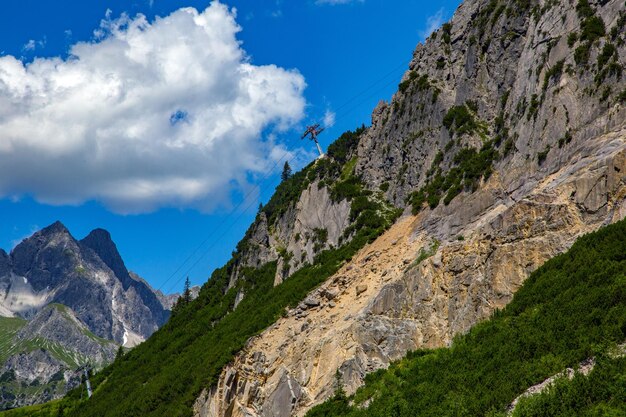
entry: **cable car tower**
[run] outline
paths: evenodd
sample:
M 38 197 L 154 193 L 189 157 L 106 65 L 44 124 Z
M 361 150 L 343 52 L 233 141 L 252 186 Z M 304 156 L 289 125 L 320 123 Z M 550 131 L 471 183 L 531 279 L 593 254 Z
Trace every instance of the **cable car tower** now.
M 325 156 L 317 139 L 317 137 L 323 130 L 324 132 L 324 128 L 321 128 L 319 123 L 314 125 L 309 126 L 308 125 L 306 130 L 302 136 L 301 139 L 303 139 L 310 135 L 310 140 L 314 141 L 317 147 L 317 149 L 319 153 L 319 158 L 323 158 Z

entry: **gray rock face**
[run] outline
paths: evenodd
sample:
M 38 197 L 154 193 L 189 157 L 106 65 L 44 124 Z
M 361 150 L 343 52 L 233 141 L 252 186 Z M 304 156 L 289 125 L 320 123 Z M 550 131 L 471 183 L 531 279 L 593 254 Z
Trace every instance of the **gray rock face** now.
M 95 335 L 129 346 L 146 338 L 165 322 L 169 314 L 148 286 L 131 278 L 108 233 L 102 230 L 94 231 L 81 242 L 76 241 L 59 221 L 20 243 L 9 255 L 10 270 L 0 276 L 0 299 L 3 309 L 15 315 L 30 319 L 43 307 L 51 303 L 58 303 L 70 307 Z
M 22 353 L 15 355 L 8 359 L 3 369 L 3 373 L 8 371 L 12 371 L 18 381 L 23 381 L 30 384 L 35 381 L 44 382 L 51 380 L 53 376 L 65 368 L 65 364 L 54 357 L 46 351 L 38 349 L 28 353 Z
M 624 5 L 620 0 L 589 1 L 596 13 L 604 22 L 608 33 L 590 45 L 589 65 L 577 65 L 574 52 L 581 42 L 568 46 L 568 35 L 581 29 L 574 2 L 538 2 L 538 11 L 533 12 L 534 1 L 526 8 L 519 2 L 501 0 L 502 14 L 487 13 L 490 0 L 466 0 L 452 17 L 449 37 L 441 29 L 417 47 L 400 88 L 389 103 L 381 102 L 372 113 L 372 125 L 359 139 L 356 170 L 370 190 L 386 189 L 385 197 L 398 206 L 407 208 L 407 197 L 431 181 L 438 167 L 444 174 L 459 165 L 454 156 L 463 148 L 479 149 L 489 141 L 498 153 L 490 176 L 481 180 L 475 189 L 467 188 L 446 205 L 443 201 L 433 209 L 425 207 L 419 215 L 406 222 L 404 236 L 391 229 L 392 241 L 383 236 L 368 248 L 308 297 L 320 301 L 320 306 L 304 302 L 261 334 L 254 337 L 223 371 L 217 386 L 204 391 L 195 404 L 196 417 L 260 416 L 280 410 L 299 416 L 332 395 L 336 370 L 348 393 L 356 391 L 367 373 L 383 368 L 413 349 L 447 346 L 453 338 L 508 303 L 530 273 L 548 259 L 568 249 L 579 236 L 626 217 L 626 107 L 617 95 L 626 90 L 626 78 L 602 71 L 597 57 L 608 42 L 616 46 L 613 66 L 625 67 L 626 35 L 623 27 Z M 463 106 L 477 125 L 461 135 L 443 123 L 449 111 L 456 106 Z M 285 224 L 273 230 L 294 230 L 295 214 L 284 215 Z M 326 286 L 336 294 L 327 299 Z M 312 206 L 309 215 L 315 218 L 316 208 Z
M 268 402 L 268 407 L 264 410 L 262 415 L 265 417 L 289 417 L 296 406 L 302 394 L 300 384 L 286 372 L 281 378 L 278 387 L 271 395 Z
M 127 321 L 137 323 L 138 334 L 147 337 L 155 330 L 154 325 L 159 327 L 165 323 L 169 317 L 169 312 L 165 309 L 152 289 L 142 281 L 132 279 L 109 233 L 102 229 L 95 229 L 86 237 L 80 241 L 81 245 L 91 248 L 98 256 L 113 272 L 120 281 L 124 290 L 128 292 L 132 288 L 135 294 L 140 300 L 138 304 L 142 304 L 146 308 L 138 309 L 131 309 L 127 310 Z
M 76 359 L 77 365 L 88 362 L 97 368 L 109 363 L 114 359 L 118 346 L 115 342 L 97 338 L 75 315 L 69 308 L 58 304 L 51 304 L 43 309 L 24 327 L 18 332 L 15 338 L 17 342 L 26 342 L 37 339 L 44 339 L 49 343 L 53 343 L 62 347 L 65 352 L 72 352 L 73 359 Z
M 35 315 L 33 319 L 15 333 L 9 342 L 11 354 L 0 367 L 0 396 L 4 399 L 0 409 L 29 405 L 51 400 L 62 396 L 79 383 L 81 377 L 74 371 L 80 366 L 87 364 L 93 368 L 98 369 L 113 361 L 118 347 L 115 343 L 97 337 L 77 318 L 72 310 L 59 304 L 52 304 L 45 307 Z
M 414 80 L 406 90 L 397 92 L 389 103 L 380 103 L 372 114 L 372 126 L 360 141 L 356 171 L 373 190 L 388 182 L 387 198 L 403 207 L 407 195 L 426 184 L 429 171 L 438 152 L 444 154 L 441 166 L 444 171 L 453 166 L 455 153 L 464 146 L 480 148 L 485 138 L 490 139 L 500 135 L 502 139 L 498 149 L 503 157 L 495 164 L 507 192 L 525 192 L 519 187 L 532 187 L 532 183 L 554 172 L 573 157 L 587 141 L 621 126 L 626 116 L 626 108 L 616 97 L 624 88 L 624 77 L 606 76 L 601 85 L 595 82 L 600 71 L 594 64 L 605 43 L 615 44 L 618 50 L 616 65 L 625 67 L 626 50 L 623 42 L 624 30 L 616 27 L 624 5 L 618 1 L 591 2 L 598 16 L 603 19 L 608 32 L 615 27 L 619 30 L 618 40 L 607 35 L 592 45 L 589 67 L 582 69 L 574 60 L 574 51 L 581 43 L 568 47 L 568 34 L 580 31 L 580 21 L 574 6 L 567 2 L 553 2 L 537 15 L 509 1 L 499 2 L 509 8 L 505 13 L 481 20 L 481 15 L 487 8 L 488 0 L 475 0 L 462 3 L 451 20 L 450 45 L 438 30 L 425 44 L 418 45 L 403 81 L 427 75 L 426 85 Z M 443 119 L 450 108 L 469 102 L 475 103 L 474 118 L 486 128 L 486 136 L 475 133 L 457 135 L 442 125 Z M 540 163 L 538 156 L 545 152 L 545 160 Z
M 350 202 L 346 200 L 335 202 L 330 198 L 330 193 L 326 187 L 320 187 L 318 182 L 314 182 L 302 193 L 297 203 L 276 220 L 274 225 L 269 225 L 265 214 L 261 213 L 251 228 L 248 241 L 249 247 L 242 255 L 239 265 L 231 279 L 230 286 L 234 286 L 239 277 L 239 270 L 243 267 L 259 267 L 270 261 L 279 261 L 275 281 L 276 286 L 307 263 L 312 263 L 315 256 L 319 252 L 332 246 L 337 246 L 344 231 L 349 225 Z
M 53 356 L 47 350 L 37 349 L 29 352 L 21 353 L 9 358 L 4 368 L 0 368 L 0 376 L 3 381 L 0 385 L 0 410 L 20 407 L 50 401 L 61 397 L 68 389 L 72 389 L 80 384 L 80 379 L 73 371 L 68 371 L 64 363 Z
M 72 373 L 78 366 L 87 363 L 96 368 L 103 367 L 114 359 L 118 345 L 133 346 L 145 339 L 167 320 L 169 313 L 145 281 L 131 278 L 108 232 L 98 229 L 81 241 L 77 241 L 59 221 L 21 242 L 8 256 L 3 250 L 0 254 L 0 317 L 19 317 L 29 320 L 0 351 L 0 357 L 5 362 L 0 364 L 8 381 L 0 382 L 0 396 L 7 407 L 33 404 L 60 397 L 75 384 L 76 376 Z M 37 390 L 24 387 L 41 386 Z

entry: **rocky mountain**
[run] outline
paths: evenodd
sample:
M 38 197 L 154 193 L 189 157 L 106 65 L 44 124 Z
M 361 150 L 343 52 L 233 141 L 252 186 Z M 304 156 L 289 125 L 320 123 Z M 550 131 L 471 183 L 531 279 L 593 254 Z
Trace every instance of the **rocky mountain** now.
M 127 271 L 132 279 L 142 283 L 148 287 L 156 296 L 160 302 L 164 309 L 171 311 L 174 305 L 178 299 L 181 295 L 180 293 L 164 294 L 160 289 L 155 289 L 143 278 L 137 274 L 132 271 Z M 190 289 L 192 299 L 197 298 L 200 290 L 200 286 L 191 286 Z
M 97 370 L 112 362 L 119 346 L 132 347 L 144 340 L 168 320 L 169 312 L 146 282 L 132 279 L 108 232 L 98 228 L 78 242 L 61 223 L 57 222 L 19 243 L 10 254 L 0 252 L 0 320 L 5 328 L 0 353 L 2 408 L 14 407 L 46 401 L 60 396 L 76 385 L 79 377 L 73 373 L 78 367 L 87 364 Z
M 404 219 L 330 279 L 312 297 L 317 301 L 293 310 L 249 343 L 223 371 L 217 384 L 203 392 L 195 406 L 196 416 L 303 415 L 311 406 L 333 395 L 336 371 L 349 394 L 363 384 L 365 375 L 403 357 L 410 350 L 448 345 L 454 338 L 508 303 L 530 273 L 548 259 L 566 250 L 577 237 L 626 216 L 626 109 L 624 105 L 624 28 L 626 13 L 620 1 L 585 2 L 553 1 L 531 2 L 495 1 L 464 1 L 451 20 L 415 50 L 409 68 L 390 103 L 381 102 L 372 115 L 372 126 L 360 135 L 354 157 L 355 171 L 371 191 L 381 190 L 395 206 L 409 206 L 417 216 Z
M 374 108 L 371 126 L 344 133 L 328 149 L 327 158 L 319 159 L 279 184 L 273 197 L 261 209 L 231 258 L 201 289 L 196 300 L 185 306 L 159 331 L 95 380 L 98 391 L 88 403 L 71 395 L 62 402 L 73 416 L 127 415 L 264 416 L 304 415 L 313 407 L 342 393 L 353 394 L 365 381 L 366 375 L 381 370 L 415 350 L 445 347 L 508 304 L 530 275 L 549 259 L 566 252 L 579 237 L 626 217 L 626 82 L 622 76 L 626 41 L 624 2 L 617 0 L 466 0 L 447 23 L 414 51 L 412 60 L 391 101 Z M 515 382 L 519 392 L 506 393 L 508 404 L 547 375 L 537 375 Z M 548 352 L 542 360 L 566 367 L 575 363 L 560 363 Z M 464 404 L 452 403 L 450 416 Z
M 30 321 L 12 318 L 0 318 L 0 323 L 4 322 L 6 332 L 3 336 L 3 343 L 0 360 L 3 364 L 0 370 L 0 395 L 2 408 L 11 408 L 48 401 L 61 396 L 70 389 L 78 385 L 81 377 L 74 371 L 81 366 L 88 365 L 98 370 L 114 360 L 118 347 L 116 343 L 96 336 L 81 322 L 69 308 L 59 304 L 49 304 L 38 312 Z
M 0 298 L 3 310 L 13 315 L 30 319 L 43 307 L 51 303 L 59 303 L 72 309 L 78 317 L 95 335 L 131 347 L 144 340 L 167 320 L 169 313 L 162 305 L 152 290 L 144 283 L 131 278 L 108 232 L 98 228 L 78 242 L 60 222 L 56 222 L 18 244 L 9 255 L 3 257 L 3 274 L 0 278 Z

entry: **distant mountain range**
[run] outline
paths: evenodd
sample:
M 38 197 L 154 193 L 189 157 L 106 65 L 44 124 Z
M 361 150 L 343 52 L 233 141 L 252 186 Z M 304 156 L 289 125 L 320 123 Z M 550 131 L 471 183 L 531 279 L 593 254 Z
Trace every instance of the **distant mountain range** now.
M 61 396 L 80 381 L 74 369 L 86 364 L 99 369 L 114 359 L 119 346 L 130 348 L 142 342 L 167 321 L 178 294 L 167 295 L 155 290 L 141 277 L 128 271 L 109 233 L 102 229 L 95 229 L 83 240 L 76 240 L 62 223 L 56 222 L 21 242 L 8 254 L 0 248 L 0 409 L 42 402 Z

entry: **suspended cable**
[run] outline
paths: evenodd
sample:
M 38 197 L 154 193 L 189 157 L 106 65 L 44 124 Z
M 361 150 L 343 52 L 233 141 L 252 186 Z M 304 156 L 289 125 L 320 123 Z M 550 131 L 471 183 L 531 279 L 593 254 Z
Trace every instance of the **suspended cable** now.
M 375 88 L 383 81 L 395 73 L 401 68 L 406 66 L 411 60 L 403 62 L 361 91 L 336 109 L 336 113 L 368 92 L 373 92 L 346 111 L 335 117 L 335 121 L 341 120 L 356 110 L 359 106 L 385 88 L 397 81 L 393 79 L 379 87 Z M 243 216 L 246 212 L 257 201 L 253 200 L 239 215 L 222 233 L 196 260 L 174 283 L 167 293 L 171 293 L 187 275 L 226 234 Z M 286 156 L 290 154 L 290 151 L 285 151 L 281 158 L 275 161 L 273 165 L 270 169 L 263 177 L 259 183 L 255 185 L 224 219 L 226 220 L 237 212 L 257 188 L 261 195 L 268 187 L 261 187 L 261 184 L 270 177 L 280 162 L 284 160 Z M 224 223 L 223 221 L 220 225 L 215 228 L 211 232 L 158 288 L 160 290 L 175 276 L 181 271 L 184 267 L 198 252 L 217 232 Z M 320 118 L 319 122 L 323 122 Z

